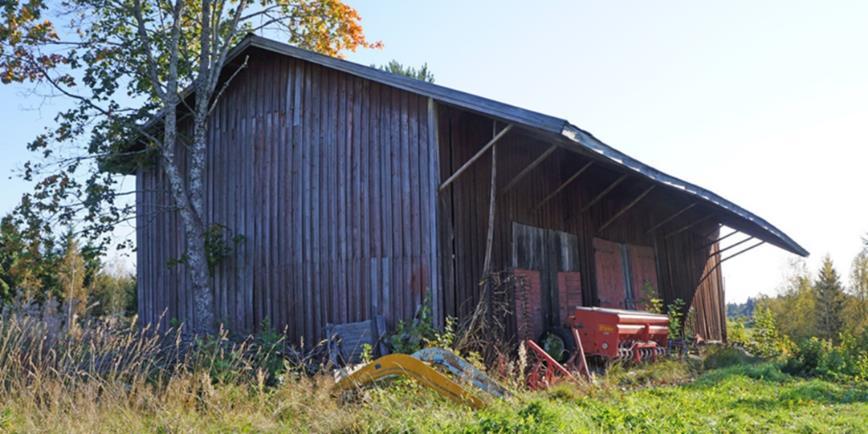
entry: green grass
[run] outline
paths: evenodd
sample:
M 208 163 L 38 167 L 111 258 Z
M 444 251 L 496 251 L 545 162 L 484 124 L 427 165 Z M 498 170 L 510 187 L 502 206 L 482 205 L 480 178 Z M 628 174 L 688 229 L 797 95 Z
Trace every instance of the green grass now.
M 206 379 L 193 376 L 175 379 L 165 390 L 81 390 L 81 397 L 59 397 L 53 402 L 30 402 L 25 397 L 0 403 L 0 431 L 19 432 L 43 431 L 66 432 L 114 431 L 119 432 L 438 432 L 778 432 L 868 432 L 868 388 L 864 385 L 838 384 L 822 380 L 791 377 L 771 363 L 740 363 L 700 373 L 693 381 L 687 381 L 700 367 L 669 361 L 633 372 L 615 371 L 596 386 L 560 385 L 544 392 L 521 392 L 511 399 L 492 401 L 487 408 L 476 412 L 444 400 L 428 390 L 406 380 L 358 391 L 354 397 L 332 397 L 329 392 L 331 380 L 325 377 L 290 381 L 272 389 L 234 385 L 210 385 Z
M 738 365 L 711 371 L 702 375 L 694 383 L 672 387 L 655 387 L 625 392 L 614 392 L 603 398 L 585 398 L 575 401 L 578 413 L 585 413 L 593 422 L 593 428 L 605 431 L 672 432 L 720 431 L 725 432 L 759 432 L 782 431 L 817 432 L 857 432 L 866 430 L 868 418 L 868 389 L 861 387 L 840 385 L 818 380 L 795 379 L 784 374 L 774 365 L 766 363 L 753 365 Z
M 774 363 L 761 362 L 734 349 L 718 350 L 704 358 L 691 356 L 686 360 L 664 360 L 635 369 L 616 367 L 593 384 L 561 384 L 539 393 L 521 389 L 522 376 L 510 375 L 504 383 L 516 392 L 507 400 L 492 400 L 479 412 L 446 400 L 429 389 L 408 380 L 395 380 L 339 396 L 332 395 L 334 381 L 328 372 L 312 377 L 305 374 L 311 359 L 275 357 L 275 339 L 262 337 L 237 343 L 223 337 L 185 347 L 170 334 L 162 337 L 127 324 L 98 323 L 69 332 L 58 326 L 63 322 L 12 318 L 0 322 L 0 432 L 54 432 L 63 433 L 122 432 L 455 432 L 459 433 L 640 432 L 866 432 L 868 417 L 868 388 L 864 382 L 856 384 L 789 376 Z M 516 359 L 507 369 L 525 365 Z

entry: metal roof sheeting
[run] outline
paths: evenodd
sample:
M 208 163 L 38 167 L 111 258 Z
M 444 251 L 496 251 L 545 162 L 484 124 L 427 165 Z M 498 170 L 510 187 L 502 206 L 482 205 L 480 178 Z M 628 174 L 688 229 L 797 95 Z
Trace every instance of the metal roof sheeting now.
M 760 217 L 708 190 L 665 173 L 641 162 L 617 150 L 565 120 L 424 81 L 398 75 L 367 66 L 323 55 L 259 36 L 249 35 L 233 49 L 229 56 L 230 60 L 248 48 L 255 47 L 300 59 L 414 93 L 426 96 L 438 101 L 563 138 L 604 160 L 663 185 L 698 199 L 734 219 L 727 224 L 795 254 L 807 256 L 809 252 L 780 230 Z

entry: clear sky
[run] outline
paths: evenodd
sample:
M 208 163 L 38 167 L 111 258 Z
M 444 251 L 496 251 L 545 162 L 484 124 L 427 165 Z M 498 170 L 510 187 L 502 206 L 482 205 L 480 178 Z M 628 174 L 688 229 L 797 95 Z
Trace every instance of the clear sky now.
M 844 276 L 868 229 L 868 31 L 868 2 L 728 1 L 724 2 L 436 1 L 348 1 L 360 11 L 368 37 L 385 42 L 384 50 L 353 53 L 347 58 L 367 65 L 395 59 L 414 66 L 427 61 L 438 83 L 570 120 L 613 146 L 668 173 L 710 189 L 769 220 L 813 253 L 808 262 L 814 270 L 824 254 L 829 253 Z M 26 186 L 5 176 L 27 158 L 24 145 L 55 113 L 50 105 L 34 112 L 42 100 L 21 95 L 21 89 L 0 86 L 0 175 L 0 213 L 10 209 Z M 763 246 L 724 264 L 728 301 L 739 301 L 758 293 L 775 293 L 790 255 L 774 247 Z

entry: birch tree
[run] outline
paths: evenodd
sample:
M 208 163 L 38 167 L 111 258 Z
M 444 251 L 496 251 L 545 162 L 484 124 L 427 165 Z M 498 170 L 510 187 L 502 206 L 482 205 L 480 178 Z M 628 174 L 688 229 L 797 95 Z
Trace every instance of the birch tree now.
M 850 282 L 851 296 L 846 311 L 846 318 L 847 328 L 855 334 L 857 334 L 868 327 L 868 238 L 863 238 L 863 248 L 852 261 L 851 269 Z
M 186 240 L 185 263 L 190 276 L 196 306 L 194 331 L 199 334 L 213 333 L 216 323 L 206 254 L 203 179 L 208 118 L 220 94 L 220 80 L 229 50 L 249 32 L 265 33 L 301 47 L 336 56 L 348 50 L 380 46 L 365 39 L 357 11 L 338 0 L 61 0 L 6 0 L 0 13 L 0 79 L 5 83 L 31 83 L 34 90 L 62 98 L 70 108 L 59 113 L 54 124 L 27 146 L 42 157 L 25 165 L 21 176 L 36 183 L 35 190 L 24 197 L 19 212 L 44 215 L 47 230 L 61 222 L 76 219 L 84 220 L 82 235 L 107 242 L 107 235 L 118 222 L 130 218 L 131 206 L 120 204 L 120 197 L 132 192 L 122 190 L 113 172 L 118 164 L 131 164 L 155 156 L 168 181 L 175 208 L 180 215 Z M 178 122 L 180 113 L 191 114 L 192 137 L 187 148 L 191 160 L 184 174 L 176 157 L 179 141 Z M 192 105 L 180 95 L 184 89 L 193 90 Z M 141 150 L 129 151 L 132 141 L 146 144 Z

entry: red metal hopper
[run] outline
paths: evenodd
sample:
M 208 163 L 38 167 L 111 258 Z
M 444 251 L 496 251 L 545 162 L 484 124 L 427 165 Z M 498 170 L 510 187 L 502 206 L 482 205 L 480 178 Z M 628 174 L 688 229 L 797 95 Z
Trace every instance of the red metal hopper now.
M 657 356 L 665 353 L 668 342 L 668 316 L 647 312 L 595 307 L 576 307 L 574 312 L 568 319 L 568 325 L 578 331 L 586 354 L 612 360 L 631 359 L 637 362 L 650 359 L 655 360 Z

